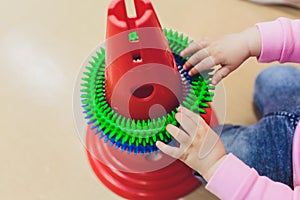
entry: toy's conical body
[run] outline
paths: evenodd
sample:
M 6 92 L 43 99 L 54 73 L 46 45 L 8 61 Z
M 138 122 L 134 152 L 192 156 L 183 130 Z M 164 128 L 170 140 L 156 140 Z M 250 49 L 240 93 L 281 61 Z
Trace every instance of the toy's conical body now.
M 111 107 L 117 112 L 122 115 L 137 120 L 147 120 L 161 117 L 175 109 L 179 104 L 182 98 L 181 81 L 174 58 L 170 49 L 166 38 L 153 8 L 149 0 L 135 0 L 137 17 L 131 18 L 127 17 L 124 1 L 113 1 L 108 10 L 106 44 L 107 65 L 105 75 L 105 82 L 106 98 Z M 160 105 L 161 110 L 155 109 L 155 105 Z

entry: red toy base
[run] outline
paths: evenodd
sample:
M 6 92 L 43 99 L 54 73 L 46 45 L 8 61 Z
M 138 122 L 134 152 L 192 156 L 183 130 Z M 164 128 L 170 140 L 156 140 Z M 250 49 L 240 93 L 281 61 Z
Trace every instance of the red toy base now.
M 149 172 L 134 173 L 122 171 L 115 169 L 104 164 L 88 151 L 87 150 L 88 157 L 93 170 L 99 179 L 111 190 L 115 193 L 127 199 L 140 199 L 144 200 L 161 199 L 177 199 L 188 194 L 197 188 L 202 183 L 192 174 L 192 170 L 180 161 L 176 160 L 164 168 Z M 99 140 L 91 131 L 87 131 L 87 149 L 92 151 L 95 149 L 104 148 L 99 146 L 109 145 Z M 101 159 L 110 162 L 111 158 L 108 158 L 112 155 L 105 153 L 101 155 Z M 122 153 L 118 148 L 117 152 L 122 156 L 129 156 L 134 159 L 135 155 L 129 155 L 125 152 Z M 139 160 L 138 155 L 135 160 Z M 105 163 L 109 165 L 111 164 L 113 163 Z
M 86 136 L 87 152 L 88 158 L 93 170 L 99 179 L 113 192 L 127 199 L 135 199 L 150 200 L 159 198 L 160 199 L 177 199 L 187 195 L 197 188 L 201 183 L 192 173 L 192 169 L 191 169 L 179 160 L 173 161 L 175 160 L 163 154 L 159 161 L 146 160 L 145 157 L 138 155 L 136 156 L 127 154 L 126 152 L 121 152 L 118 148 L 117 150 L 102 141 L 91 131 L 89 125 Z M 213 127 L 219 124 L 215 114 L 211 108 L 206 109 L 207 114 L 201 116 Z

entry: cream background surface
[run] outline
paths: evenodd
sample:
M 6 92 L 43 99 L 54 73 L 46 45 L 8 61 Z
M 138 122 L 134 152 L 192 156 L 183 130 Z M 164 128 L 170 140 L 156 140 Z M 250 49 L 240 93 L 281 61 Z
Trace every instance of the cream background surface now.
M 74 83 L 81 64 L 90 51 L 105 39 L 106 11 L 109 0 L 72 1 L 64 0 L 29 0 L 25 1 L 17 0 L 6 1 L 1 0 L 0 13 L 0 82 L 1 88 L 0 121 L 0 199 L 17 200 L 45 200 L 122 199 L 107 189 L 94 175 L 89 165 L 84 148 L 74 128 L 72 104 L 72 99 Z M 240 0 L 187 0 L 183 1 L 173 0 L 152 0 L 162 25 L 180 31 L 195 39 L 206 36 L 217 38 L 221 35 L 240 31 L 258 22 L 273 20 L 281 16 L 292 18 L 300 18 L 300 10 L 293 9 L 288 7 L 258 5 Z M 262 69 L 266 68 L 270 64 L 258 64 L 254 58 L 244 63 L 242 67 L 224 80 L 226 109 L 225 122 L 246 125 L 253 123 L 257 120 L 252 109 L 252 96 L 255 77 Z M 216 199 L 201 187 L 183 199 Z

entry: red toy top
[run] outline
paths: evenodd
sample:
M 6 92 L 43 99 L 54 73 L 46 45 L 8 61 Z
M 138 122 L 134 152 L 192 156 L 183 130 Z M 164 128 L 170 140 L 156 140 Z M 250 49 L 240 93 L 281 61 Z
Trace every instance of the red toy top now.
M 137 17 L 133 18 L 128 17 L 126 10 L 125 1 L 123 0 L 113 0 L 110 5 L 108 9 L 107 28 L 107 32 L 106 37 L 109 38 L 124 31 L 139 28 L 152 27 L 161 28 L 158 18 L 156 14 L 150 1 L 148 0 L 136 0 L 134 1 L 136 9 L 136 13 Z
M 176 108 L 182 100 L 181 91 L 181 79 L 173 56 L 156 14 L 149 0 L 135 0 L 136 13 L 136 17 L 129 18 L 127 15 L 124 0 L 114 0 L 110 5 L 108 11 L 107 25 L 106 60 L 106 98 L 111 107 L 120 114 L 136 120 L 146 120 L 164 116 Z

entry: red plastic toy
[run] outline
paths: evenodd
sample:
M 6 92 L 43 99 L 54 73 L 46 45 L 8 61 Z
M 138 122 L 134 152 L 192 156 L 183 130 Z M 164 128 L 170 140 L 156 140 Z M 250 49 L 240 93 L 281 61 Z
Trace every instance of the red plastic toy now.
M 135 0 L 136 11 L 137 15 L 134 19 L 127 17 L 124 0 L 113 0 L 108 9 L 106 44 L 107 51 L 106 84 L 106 98 L 111 107 L 124 116 L 137 120 L 145 120 L 160 117 L 165 114 L 157 112 L 155 116 L 149 116 L 149 111 L 153 105 L 157 104 L 164 107 L 165 111 L 169 113 L 176 108 L 181 100 L 181 79 L 173 56 L 151 3 L 149 0 Z M 136 36 L 136 40 L 130 40 L 130 33 Z M 126 74 L 135 73 L 129 78 L 124 78 Z M 145 78 L 148 78 L 150 84 L 145 84 Z M 172 69 L 166 75 L 167 68 Z M 129 105 L 124 101 L 128 97 Z M 149 46 L 155 48 L 144 48 Z M 148 66 L 146 64 L 153 64 Z
M 155 117 L 159 117 L 164 113 L 159 113 L 155 116 L 149 116 L 149 110 L 156 105 L 160 105 L 164 108 L 166 112 L 170 112 L 176 108 L 181 100 L 181 78 L 171 51 L 161 28 L 161 26 L 150 1 L 148 0 L 134 0 L 137 14 L 136 18 L 128 18 L 127 15 L 124 0 L 113 0 L 108 8 L 106 54 L 107 65 L 105 73 L 106 79 L 106 83 L 105 88 L 107 101 L 114 110 L 123 115 L 138 120 L 146 120 Z M 192 170 L 180 161 L 171 158 L 163 154 L 158 154 L 156 158 L 150 159 L 145 155 L 129 155 L 113 148 L 99 140 L 88 127 L 86 139 L 88 157 L 91 165 L 95 173 L 102 182 L 111 190 L 117 194 L 127 199 L 177 199 L 188 194 L 198 187 L 202 183 L 192 174 Z M 202 116 L 209 123 L 213 126 L 218 122 L 213 114 L 211 108 L 207 108 L 207 114 Z M 162 166 L 160 163 L 168 163 L 166 167 L 152 170 L 155 165 Z M 135 78 L 131 78 L 123 79 L 129 72 L 133 72 Z M 168 76 L 162 80 L 159 79 L 162 72 L 168 72 Z M 157 81 L 141 84 L 148 77 Z M 151 74 L 157 74 L 158 77 L 151 77 Z M 163 65 L 164 71 L 158 68 Z M 152 68 L 153 64 L 154 62 L 156 67 Z M 161 80 L 164 84 L 158 84 Z M 144 171 L 138 171 L 141 167 Z

